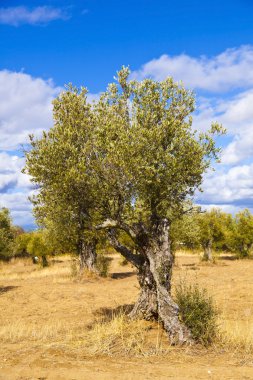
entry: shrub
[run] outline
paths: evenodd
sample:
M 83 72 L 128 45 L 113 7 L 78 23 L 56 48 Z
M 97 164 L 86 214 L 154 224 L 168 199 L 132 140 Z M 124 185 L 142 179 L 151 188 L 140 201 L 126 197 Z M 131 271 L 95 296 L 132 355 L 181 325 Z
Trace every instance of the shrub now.
M 103 277 L 107 277 L 108 275 L 110 263 L 111 259 L 102 254 L 98 254 L 97 257 L 96 263 L 96 267 L 100 276 Z
M 76 259 L 72 259 L 71 261 L 70 272 L 71 270 L 70 275 L 70 276 L 76 278 L 78 274 L 78 264 Z
M 211 344 L 217 335 L 217 319 L 218 313 L 216 308 L 214 305 L 213 300 L 207 293 L 206 289 L 201 289 L 196 285 L 188 285 L 180 284 L 176 289 L 175 293 L 176 297 L 175 301 L 176 301 L 179 307 L 180 313 L 180 317 L 183 323 L 188 327 L 191 332 L 192 336 L 195 341 L 205 345 Z

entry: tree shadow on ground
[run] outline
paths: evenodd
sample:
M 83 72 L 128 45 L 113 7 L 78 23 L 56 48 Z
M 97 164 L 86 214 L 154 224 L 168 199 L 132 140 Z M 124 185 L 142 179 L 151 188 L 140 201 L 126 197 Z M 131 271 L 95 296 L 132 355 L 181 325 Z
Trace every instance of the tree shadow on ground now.
M 51 264 L 57 264 L 62 263 L 65 261 L 57 259 L 53 259 L 51 260 L 50 261 Z
M 182 266 L 186 267 L 191 270 L 200 270 L 199 266 L 197 264 L 193 263 L 194 264 L 182 264 Z
M 224 260 L 233 261 L 238 260 L 238 257 L 235 255 L 228 255 L 224 254 L 224 255 L 219 256 L 219 260 Z
M 121 305 L 114 308 L 104 307 L 98 309 L 93 312 L 94 315 L 104 322 L 109 321 L 118 316 L 123 315 L 127 315 L 130 313 L 134 306 L 134 304 L 123 304 L 125 305 Z
M 0 295 L 5 293 L 16 288 L 18 288 L 18 286 L 0 286 Z
M 111 278 L 116 279 L 122 279 L 136 275 L 136 273 L 134 272 L 116 272 L 111 274 Z

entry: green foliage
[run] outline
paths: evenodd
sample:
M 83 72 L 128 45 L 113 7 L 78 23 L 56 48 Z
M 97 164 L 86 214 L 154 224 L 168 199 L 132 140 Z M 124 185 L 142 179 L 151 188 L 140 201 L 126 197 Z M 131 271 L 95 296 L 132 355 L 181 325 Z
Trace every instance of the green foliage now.
M 214 208 L 214 209 L 198 215 L 196 219 L 199 226 L 200 231 L 200 235 L 199 237 L 201 246 L 206 247 L 210 241 L 212 246 L 212 247 L 216 249 L 226 249 L 226 234 L 229 228 L 231 220 L 231 216 L 223 212 L 218 208 Z
M 15 236 L 14 231 L 12 224 L 9 210 L 6 208 L 2 208 L 0 211 L 0 259 L 5 260 L 7 260 L 11 258 L 13 254 L 13 250 L 14 236 Z
M 29 254 L 27 250 L 27 248 L 28 244 L 32 237 L 32 233 L 28 233 L 30 232 L 26 233 L 23 233 L 18 235 L 15 240 L 14 249 L 14 255 L 17 256 L 25 256 Z
M 182 247 L 185 247 L 192 250 L 200 248 L 200 227 L 196 221 L 196 217 L 193 213 L 189 215 L 185 215 L 181 218 L 176 220 L 172 223 L 170 231 L 170 235 L 172 243 L 172 247 L 173 251 Z
M 198 342 L 205 345 L 212 343 L 217 335 L 217 310 L 214 305 L 212 298 L 208 295 L 206 289 L 201 289 L 196 285 L 188 285 L 180 284 L 176 289 L 176 295 L 175 300 L 179 306 L 181 321 L 190 329 L 193 339 Z
M 41 139 L 37 140 L 31 135 L 31 150 L 26 153 L 26 166 L 25 171 L 31 175 L 33 180 L 40 188 L 38 195 L 33 198 L 35 216 L 39 225 L 46 228 L 52 238 L 62 250 L 77 254 L 85 238 L 90 239 L 91 232 L 88 227 L 90 226 L 91 211 L 94 207 L 95 198 L 92 173 L 91 169 L 93 164 L 92 154 L 93 132 L 94 122 L 92 118 L 91 105 L 87 104 L 86 89 L 79 90 L 70 85 L 67 90 L 54 100 L 54 126 L 48 133 L 44 133 Z
M 233 227 L 229 235 L 229 239 L 230 249 L 237 254 L 239 258 L 245 258 L 249 257 L 252 253 L 253 239 L 253 216 L 248 209 L 246 209 L 236 214 L 233 223 Z
M 178 248 L 182 244 L 188 248 L 195 249 L 201 247 L 205 249 L 210 245 L 210 247 L 217 251 L 231 251 L 237 254 L 238 258 L 244 258 L 251 257 L 253 252 L 253 216 L 248 209 L 238 212 L 234 217 L 230 214 L 225 213 L 218 209 L 213 209 L 203 213 L 197 213 L 189 215 L 185 215 L 180 219 L 173 222 L 171 229 L 171 235 L 174 247 Z
M 151 217 L 167 218 L 171 220 L 182 213 L 184 201 L 198 189 L 202 181 L 203 174 L 211 164 L 211 160 L 217 158 L 219 151 L 214 145 L 213 134 L 222 132 L 220 125 L 214 124 L 209 133 L 199 135 L 192 128 L 191 114 L 196 106 L 193 93 L 169 78 L 159 83 L 147 78 L 141 82 L 129 80 L 130 69 L 123 67 L 118 73 L 117 83 L 110 84 L 107 89 L 93 105 L 87 103 L 87 92 L 85 88 L 78 89 L 70 85 L 54 102 L 54 126 L 49 132 L 45 132 L 40 140 L 31 136 L 31 150 L 26 153 L 26 171 L 40 188 L 38 195 L 33 199 L 35 215 L 41 226 L 53 231 L 59 240 L 71 245 L 71 251 L 78 248 L 80 240 L 90 239 L 94 233 L 91 227 L 109 218 L 120 221 L 149 223 Z
M 42 230 L 38 230 L 31 233 L 30 232 L 30 237 L 27 243 L 27 248 L 26 246 L 27 251 L 30 255 L 34 257 L 36 256 L 40 258 L 40 260 L 42 267 L 44 267 L 48 266 L 47 256 L 53 253 L 53 248 L 50 243 L 46 240 L 46 232 Z
M 176 221 L 172 224 L 171 233 L 172 239 L 176 247 L 179 247 L 180 243 L 191 249 L 197 249 L 201 248 L 205 250 L 209 249 L 209 250 L 213 249 L 219 251 L 229 250 L 231 245 L 231 234 L 234 228 L 234 223 L 232 215 L 226 213 L 217 208 L 215 208 L 209 211 L 203 212 L 198 211 L 189 215 L 185 215 L 180 219 Z
M 108 277 L 108 275 L 111 259 L 108 257 L 100 253 L 100 254 L 97 255 L 96 265 L 96 269 L 97 269 L 100 276 L 103 277 Z

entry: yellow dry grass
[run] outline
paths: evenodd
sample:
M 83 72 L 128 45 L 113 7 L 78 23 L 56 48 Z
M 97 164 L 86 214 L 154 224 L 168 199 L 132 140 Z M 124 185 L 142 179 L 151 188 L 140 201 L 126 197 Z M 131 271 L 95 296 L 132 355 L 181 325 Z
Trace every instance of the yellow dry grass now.
M 58 257 L 48 268 L 40 269 L 29 260 L 18 260 L 0 265 L 0 380 L 44 377 L 48 379 L 81 379 L 85 378 L 106 379 L 130 379 L 134 378 L 147 379 L 155 378 L 196 379 L 208 378 L 217 379 L 253 379 L 253 261 L 231 260 L 232 257 L 226 257 L 215 264 L 208 265 L 201 263 L 199 255 L 181 252 L 177 256 L 173 279 L 173 286 L 182 281 L 190 283 L 198 283 L 200 287 L 205 287 L 212 296 L 220 312 L 219 317 L 220 336 L 216 343 L 208 349 L 200 347 L 182 348 L 171 347 L 161 326 L 154 323 L 142 321 L 129 321 L 124 312 L 136 300 L 139 290 L 133 267 L 120 265 L 121 259 L 118 255 L 112 255 L 111 277 L 104 279 L 86 275 L 73 277 L 72 258 L 68 256 Z M 94 364 L 99 369 L 100 373 L 93 374 Z M 133 376 L 133 371 L 138 373 L 137 377 Z M 65 371 L 60 375 L 62 367 Z

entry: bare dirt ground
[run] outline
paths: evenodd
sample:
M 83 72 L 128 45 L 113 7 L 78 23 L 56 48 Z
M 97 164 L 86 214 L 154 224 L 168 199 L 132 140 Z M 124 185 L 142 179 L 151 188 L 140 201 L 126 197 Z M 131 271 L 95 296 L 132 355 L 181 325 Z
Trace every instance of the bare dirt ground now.
M 31 264 L 30 260 L 17 260 L 8 264 L 0 264 L 0 380 L 28 380 L 37 379 L 43 380 L 88 379 L 119 379 L 123 380 L 140 379 L 253 379 L 253 260 L 235 261 L 226 256 L 223 260 L 218 260 L 216 265 L 205 265 L 200 263 L 198 255 L 178 254 L 174 271 L 174 285 L 180 281 L 195 282 L 208 289 L 220 309 L 220 327 L 223 338 L 210 348 L 196 347 L 180 348 L 170 347 L 159 325 L 143 322 L 133 324 L 121 321 L 110 325 L 111 331 L 104 331 L 100 319 L 116 314 L 120 307 L 133 304 L 137 297 L 139 290 L 134 270 L 129 266 L 120 266 L 120 256 L 114 255 L 111 266 L 111 278 L 99 279 L 91 277 L 75 278 L 71 275 L 71 257 L 58 257 L 49 268 L 41 269 Z M 113 341 L 110 334 L 117 334 L 117 339 Z

